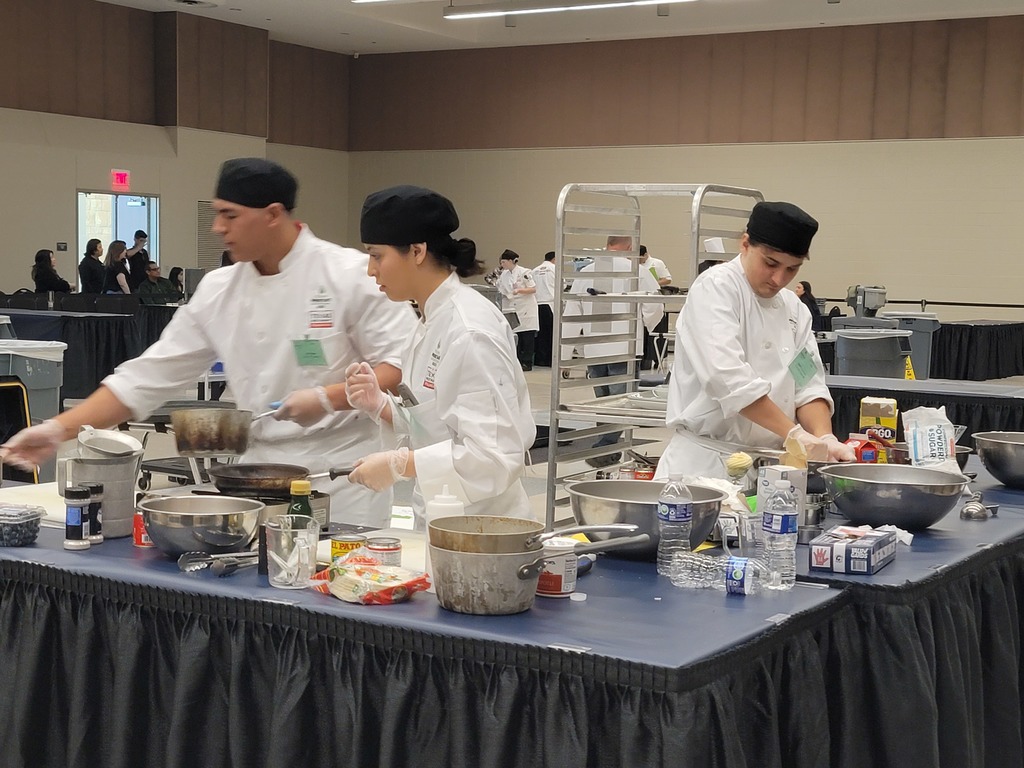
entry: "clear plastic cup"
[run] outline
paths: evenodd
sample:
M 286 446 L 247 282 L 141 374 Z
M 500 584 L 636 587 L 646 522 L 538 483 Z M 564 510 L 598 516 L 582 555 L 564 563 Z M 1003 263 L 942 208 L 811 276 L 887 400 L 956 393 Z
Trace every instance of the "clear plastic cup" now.
M 311 517 L 300 515 L 279 515 L 269 519 L 266 524 L 266 532 L 269 579 L 271 586 L 284 589 L 301 589 L 309 585 L 316 568 L 316 556 L 320 530 L 319 524 Z

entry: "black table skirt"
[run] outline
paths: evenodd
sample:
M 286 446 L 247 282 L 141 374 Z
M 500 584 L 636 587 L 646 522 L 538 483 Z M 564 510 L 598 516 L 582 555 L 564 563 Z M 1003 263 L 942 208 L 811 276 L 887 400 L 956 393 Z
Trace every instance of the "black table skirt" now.
M 0 702 L 0 742 L 5 766 L 204 766 L 352 765 L 370 766 L 658 766 L 709 767 L 898 766 L 963 768 L 1022 764 L 1021 607 L 1024 602 L 1024 544 L 1016 540 L 992 548 L 909 589 L 847 588 L 838 598 L 693 668 L 669 671 L 547 648 L 469 640 L 325 616 L 283 604 L 194 595 L 75 574 L 32 563 L 0 561 L 0 671 L 6 683 Z
M 981 381 L 1024 374 L 1024 322 L 975 321 L 959 323 L 942 323 L 932 337 L 932 355 L 930 374 L 932 378 Z
M 138 324 L 142 351 L 158 340 L 164 329 L 170 321 L 177 309 L 177 306 L 153 305 L 141 305 L 136 317 Z

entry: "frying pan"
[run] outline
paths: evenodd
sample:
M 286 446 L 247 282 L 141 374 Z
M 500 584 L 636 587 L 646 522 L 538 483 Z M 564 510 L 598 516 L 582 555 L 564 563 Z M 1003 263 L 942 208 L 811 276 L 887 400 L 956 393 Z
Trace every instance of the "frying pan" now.
M 292 480 L 315 479 L 323 477 L 337 478 L 351 473 L 352 467 L 333 468 L 327 472 L 310 475 L 307 468 L 297 465 L 260 463 L 243 463 L 211 466 L 207 471 L 210 480 L 220 492 L 228 495 L 289 496 Z

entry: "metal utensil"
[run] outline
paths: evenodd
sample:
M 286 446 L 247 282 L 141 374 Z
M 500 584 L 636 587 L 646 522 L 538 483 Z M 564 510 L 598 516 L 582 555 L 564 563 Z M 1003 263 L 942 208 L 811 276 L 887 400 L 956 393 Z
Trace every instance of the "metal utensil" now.
M 255 562 L 258 553 L 233 553 L 213 554 L 197 551 L 190 551 L 182 554 L 177 561 L 179 569 L 184 572 L 195 572 L 210 567 L 221 560 L 246 560 L 250 559 Z
M 408 407 L 412 407 L 418 405 L 418 401 L 408 386 L 403 382 L 398 384 L 398 392 L 401 398 L 403 406 Z
M 211 572 L 220 577 L 228 576 L 240 569 L 257 565 L 258 560 L 254 557 L 244 558 L 230 558 L 218 559 L 211 565 Z

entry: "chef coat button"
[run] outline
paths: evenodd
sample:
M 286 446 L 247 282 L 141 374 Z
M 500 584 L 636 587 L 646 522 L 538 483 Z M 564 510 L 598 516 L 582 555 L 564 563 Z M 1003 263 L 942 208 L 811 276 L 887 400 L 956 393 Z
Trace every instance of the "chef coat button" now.
M 784 353 L 788 353 L 790 351 L 788 347 L 783 347 L 782 350 Z
M 766 350 L 770 350 L 772 346 L 770 342 L 765 342 L 762 347 Z

